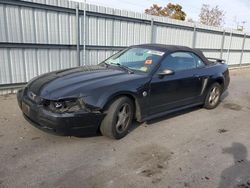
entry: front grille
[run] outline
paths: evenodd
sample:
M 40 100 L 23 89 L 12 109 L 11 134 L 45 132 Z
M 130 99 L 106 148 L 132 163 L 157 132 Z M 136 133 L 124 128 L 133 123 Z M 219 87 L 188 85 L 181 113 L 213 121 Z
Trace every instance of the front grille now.
M 48 107 L 50 105 L 50 101 L 45 99 L 43 99 L 41 103 L 43 105 L 46 107 Z

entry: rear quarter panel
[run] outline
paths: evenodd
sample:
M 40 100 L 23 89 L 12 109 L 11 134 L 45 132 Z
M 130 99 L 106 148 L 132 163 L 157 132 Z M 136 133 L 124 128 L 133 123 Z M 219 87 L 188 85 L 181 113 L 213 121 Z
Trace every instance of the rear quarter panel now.
M 228 87 L 230 80 L 228 66 L 227 64 L 219 63 L 215 63 L 213 64 L 207 65 L 202 72 L 205 76 L 207 73 L 208 79 L 208 81 L 206 89 L 209 89 L 213 83 L 218 82 L 220 83 L 223 88 L 223 91 L 225 91 Z

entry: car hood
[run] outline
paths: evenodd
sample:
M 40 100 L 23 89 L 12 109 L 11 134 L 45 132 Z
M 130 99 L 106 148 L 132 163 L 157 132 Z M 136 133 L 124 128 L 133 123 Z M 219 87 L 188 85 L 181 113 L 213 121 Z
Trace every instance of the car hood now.
M 27 86 L 28 90 L 41 97 L 45 99 L 56 100 L 69 97 L 81 97 L 91 95 L 91 93 L 99 91 L 101 88 L 106 89 L 104 88 L 118 83 L 122 84 L 123 81 L 133 80 L 136 77 L 143 77 L 139 74 L 129 74 L 128 72 L 118 69 L 112 68 L 108 68 L 101 66 L 97 65 L 95 66 L 85 66 L 81 67 L 62 70 L 49 73 L 40 76 L 30 81 Z

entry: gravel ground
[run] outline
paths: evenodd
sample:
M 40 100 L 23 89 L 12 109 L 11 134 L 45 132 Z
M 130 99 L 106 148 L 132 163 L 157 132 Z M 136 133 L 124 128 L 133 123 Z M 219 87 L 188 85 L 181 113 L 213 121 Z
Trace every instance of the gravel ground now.
M 199 188 L 230 187 L 250 187 L 250 163 L 246 152 L 250 149 L 250 69 L 231 71 L 231 83 L 229 89 L 219 107 L 214 110 L 208 110 L 200 108 L 196 108 L 141 124 L 122 140 L 112 140 L 102 136 L 87 137 L 83 138 L 57 136 L 46 133 L 34 128 L 25 121 L 19 109 L 14 95 L 2 96 L 0 100 L 1 111 L 0 116 L 0 187 L 122 187 L 195 187 Z

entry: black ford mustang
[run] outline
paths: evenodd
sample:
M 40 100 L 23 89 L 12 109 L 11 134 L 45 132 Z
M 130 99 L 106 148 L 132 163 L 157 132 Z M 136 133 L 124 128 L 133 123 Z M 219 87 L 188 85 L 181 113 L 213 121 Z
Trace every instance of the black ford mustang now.
M 94 133 L 100 130 L 102 134 L 112 138 L 119 139 L 126 135 L 133 119 L 141 122 L 164 115 L 171 112 L 198 105 L 203 105 L 208 109 L 214 109 L 219 103 L 221 94 L 227 89 L 230 80 L 229 75 L 228 66 L 220 60 L 210 61 L 203 55 L 201 51 L 181 46 L 172 46 L 156 44 L 134 45 L 121 51 L 95 66 L 86 66 L 57 71 L 42 75 L 31 80 L 26 87 L 21 90 L 17 93 L 18 103 L 26 119 L 38 128 L 63 135 L 80 135 Z

